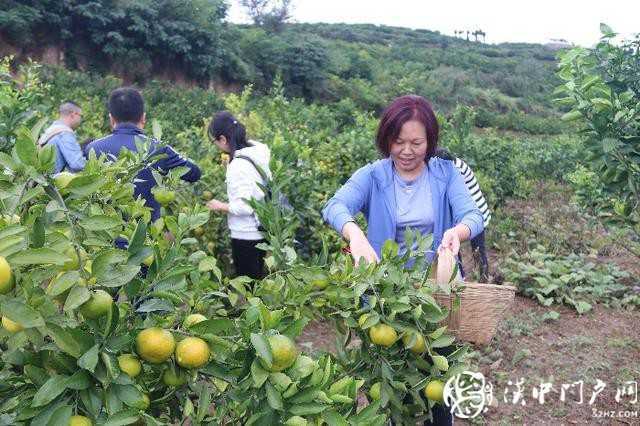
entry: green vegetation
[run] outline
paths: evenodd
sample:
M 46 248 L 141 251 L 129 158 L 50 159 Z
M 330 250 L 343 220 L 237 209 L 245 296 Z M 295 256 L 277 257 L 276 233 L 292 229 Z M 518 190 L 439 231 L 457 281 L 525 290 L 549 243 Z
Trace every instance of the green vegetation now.
M 320 424 L 381 425 L 390 419 L 400 425 L 425 421 L 440 398 L 440 384 L 467 367 L 470 355 L 440 323 L 448 314 L 433 298 L 434 288 L 424 272 L 407 269 L 393 242 L 385 245 L 380 267 L 355 266 L 340 250 L 343 242 L 321 222 L 320 208 L 357 167 L 378 157 L 373 143 L 377 110 L 394 96 L 414 91 L 434 101 L 442 128 L 441 144 L 471 164 L 494 211 L 488 244 L 498 258 L 499 275 L 545 306 L 564 304 L 582 314 L 598 303 L 613 307 L 636 308 L 640 302 L 632 271 L 602 264 L 599 258 L 622 246 L 633 251 L 637 241 L 637 115 L 638 91 L 632 76 L 635 44 L 613 47 L 607 33 L 597 48 L 570 50 L 561 61 L 566 118 L 577 118 L 576 128 L 587 127 L 584 138 L 562 124 L 549 92 L 561 82 L 553 73 L 554 53 L 533 45 L 488 46 L 422 31 L 363 25 L 285 25 L 275 34 L 260 28 L 225 24 L 223 3 L 156 1 L 132 2 L 78 2 L 72 9 L 66 2 L 7 2 L 0 16 L 3 38 L 36 49 L 44 36 L 64 45 L 70 70 L 4 58 L 0 64 L 0 255 L 2 262 L 0 392 L 0 415 L 7 424 L 65 424 L 84 415 L 96 424 L 170 424 L 187 419 L 193 424 L 220 424 L 246 421 L 250 424 Z M 226 84 L 255 83 L 223 96 L 202 87 L 177 87 L 161 79 L 143 82 L 150 131 L 196 160 L 204 172 L 201 181 L 187 189 L 174 174 L 162 178 L 162 189 L 174 193 L 162 207 L 162 220 L 148 224 L 149 211 L 132 199 L 132 178 L 144 164 L 144 153 L 124 154 L 112 165 L 91 157 L 85 170 L 63 185 L 51 178 L 54 151 L 36 148 L 37 134 L 62 100 L 75 98 L 84 108 L 80 139 L 100 137 L 109 131 L 104 99 L 124 80 L 104 74 L 116 70 L 120 55 L 138 55 L 140 67 L 125 68 L 134 80 L 162 68 L 162 52 L 185 75 L 203 85 L 213 79 Z M 224 198 L 225 165 L 203 129 L 214 111 L 229 109 L 247 126 L 249 136 L 267 143 L 272 150 L 273 198 L 252 203 L 266 231 L 268 277 L 255 283 L 245 277 L 232 278 L 225 218 L 210 215 L 203 203 L 212 197 Z M 330 323 L 337 336 L 336 354 L 307 355 L 295 342 L 310 321 L 320 319 Z M 526 364 L 538 355 L 519 347 L 511 364 Z M 615 238 L 601 229 L 600 211 L 614 219 Z M 538 317 L 526 335 L 559 315 L 553 311 Z M 358 395 L 376 396 L 368 408 L 358 411 Z M 114 249 L 111 242 L 121 235 L 131 242 L 126 250 Z M 283 210 L 277 201 L 280 192 L 290 199 L 294 211 Z M 593 56 L 604 55 L 611 61 L 594 65 Z M 156 10 L 164 11 L 166 20 L 153 19 Z M 445 356 L 443 348 L 452 345 L 456 351 Z M 358 301 L 368 293 L 368 307 Z M 573 195 L 583 208 L 568 202 Z M 76 19 L 92 25 L 75 27 Z
M 476 125 L 483 127 L 494 127 L 534 133 L 559 133 L 566 126 L 560 121 L 557 107 L 551 101 L 551 91 L 561 82 L 555 75 L 556 51 L 541 45 L 517 44 L 488 45 L 447 36 L 432 31 L 368 25 L 320 24 L 282 24 L 277 31 L 269 26 L 238 26 L 225 22 L 226 6 L 221 0 L 189 2 L 173 0 L 150 0 L 130 2 L 84 0 L 72 3 L 53 1 L 23 1 L 6 0 L 0 15 L 0 33 L 7 42 L 39 56 L 47 46 L 62 50 L 66 67 L 104 74 L 110 72 L 139 83 L 147 83 L 150 76 L 191 81 L 204 87 L 212 83 L 219 86 L 236 87 L 251 83 L 257 93 L 266 95 L 280 76 L 286 97 L 301 97 L 308 101 L 337 104 L 334 109 L 378 111 L 399 94 L 416 93 L 429 98 L 441 112 L 452 111 L 457 104 L 472 106 L 477 110 Z

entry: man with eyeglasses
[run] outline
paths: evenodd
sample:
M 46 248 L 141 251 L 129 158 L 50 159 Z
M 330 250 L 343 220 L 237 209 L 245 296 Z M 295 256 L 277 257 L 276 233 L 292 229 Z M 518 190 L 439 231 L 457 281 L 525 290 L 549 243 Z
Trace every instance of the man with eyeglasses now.
M 75 130 L 81 123 L 81 108 L 74 101 L 66 101 L 59 106 L 59 118 L 48 127 L 39 139 L 38 143 L 40 147 L 51 145 L 55 146 L 56 156 L 54 174 L 60 173 L 64 170 L 71 172 L 78 172 L 84 169 L 86 161 L 76 137 Z

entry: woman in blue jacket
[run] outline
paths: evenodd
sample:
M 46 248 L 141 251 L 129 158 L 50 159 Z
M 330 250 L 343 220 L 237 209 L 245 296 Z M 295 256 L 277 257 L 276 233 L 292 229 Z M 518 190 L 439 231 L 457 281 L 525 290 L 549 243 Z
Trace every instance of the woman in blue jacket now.
M 366 165 L 355 172 L 327 203 L 323 210 L 323 218 L 349 242 L 351 253 L 357 263 L 362 258 L 368 262 L 375 262 L 379 260 L 384 242 L 390 239 L 398 243 L 401 255 L 407 251 L 404 240 L 405 231 L 411 229 L 423 235 L 433 234 L 433 251 L 428 257 L 431 261 L 436 250 L 441 247 L 449 248 L 456 256 L 459 250 L 460 242 L 474 237 L 483 231 L 483 217 L 470 195 L 461 175 L 452 162 L 435 157 L 435 153 L 438 146 L 438 123 L 432 107 L 424 98 L 413 94 L 396 98 L 383 112 L 377 132 L 376 143 L 383 159 Z M 367 221 L 367 232 L 366 236 L 353 219 L 359 211 L 363 213 Z

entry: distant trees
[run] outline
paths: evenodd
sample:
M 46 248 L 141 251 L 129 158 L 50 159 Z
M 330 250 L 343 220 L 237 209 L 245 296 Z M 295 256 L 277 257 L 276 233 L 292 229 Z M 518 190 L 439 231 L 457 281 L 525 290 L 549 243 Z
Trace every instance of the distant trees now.
M 481 36 L 482 40 L 483 44 L 486 40 L 486 34 L 483 30 L 479 29 L 476 30 L 472 32 L 468 30 L 454 30 L 454 33 L 455 37 L 461 36 L 459 37 L 461 37 L 466 34 L 466 40 L 469 41 L 470 37 L 470 35 L 474 36 L 476 42 L 478 42 Z
M 254 24 L 262 27 L 269 31 L 277 32 L 282 30 L 285 23 L 291 19 L 292 5 L 292 0 L 241 0 L 241 5 L 246 9 Z
M 178 70 L 185 72 L 187 77 L 195 79 L 206 79 L 211 75 L 220 71 L 233 59 L 222 38 L 226 35 L 224 19 L 228 8 L 223 0 L 195 0 L 188 2 L 177 0 L 149 0 L 130 2 L 111 0 L 76 0 L 72 2 L 53 0 L 2 0 L 3 7 L 0 13 L 0 32 L 10 42 L 20 46 L 60 45 L 64 47 L 67 63 L 72 66 L 85 65 L 95 69 L 112 69 L 133 79 L 146 76 L 153 71 Z

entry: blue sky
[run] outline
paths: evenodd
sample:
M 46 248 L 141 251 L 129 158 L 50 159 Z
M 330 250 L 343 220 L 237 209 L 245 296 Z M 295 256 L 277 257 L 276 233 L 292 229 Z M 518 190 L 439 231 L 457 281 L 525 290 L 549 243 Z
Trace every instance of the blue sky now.
M 592 2 L 572 0 L 499 1 L 495 0 L 451 0 L 447 1 L 411 0 L 377 1 L 355 0 L 294 0 L 293 18 L 298 22 L 322 22 L 369 23 L 436 30 L 453 36 L 455 30 L 470 30 L 481 29 L 487 33 L 487 43 L 513 42 L 531 42 L 544 43 L 552 39 L 565 39 L 576 44 L 587 46 L 594 44 L 599 39 L 599 22 L 605 22 L 618 32 L 627 35 L 640 32 L 640 0 L 615 0 Z M 246 15 L 237 0 L 228 0 L 231 6 L 229 19 L 234 22 L 247 22 Z

